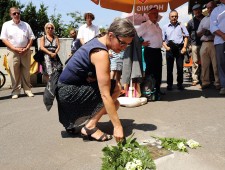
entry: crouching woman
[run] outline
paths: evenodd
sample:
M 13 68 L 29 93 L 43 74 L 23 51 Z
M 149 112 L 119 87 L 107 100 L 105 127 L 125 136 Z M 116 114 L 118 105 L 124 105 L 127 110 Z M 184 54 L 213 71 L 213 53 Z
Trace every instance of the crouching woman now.
M 89 140 L 106 141 L 112 139 L 111 135 L 105 133 L 97 128 L 97 125 L 101 117 L 105 114 L 107 114 L 113 125 L 113 136 L 117 142 L 124 138 L 123 128 L 120 121 L 117 111 L 119 107 L 119 103 L 117 99 L 120 94 L 120 89 L 117 82 L 114 80 L 110 80 L 110 63 L 108 51 L 111 50 L 118 53 L 126 48 L 132 41 L 135 34 L 135 29 L 132 23 L 126 19 L 116 19 L 110 26 L 106 34 L 101 34 L 88 42 L 84 45 L 72 56 L 59 78 L 57 97 L 58 104 L 59 120 L 63 125 L 67 131 L 72 133 L 80 132 L 84 140 Z

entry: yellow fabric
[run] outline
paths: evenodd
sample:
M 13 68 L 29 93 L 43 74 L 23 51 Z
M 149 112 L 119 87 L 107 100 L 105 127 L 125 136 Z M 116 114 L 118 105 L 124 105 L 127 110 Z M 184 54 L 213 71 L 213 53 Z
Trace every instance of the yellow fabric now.
M 30 73 L 31 75 L 37 73 L 38 71 L 38 62 L 36 62 L 33 58 L 33 53 L 31 56 L 31 62 L 30 69 Z
M 5 68 L 5 69 L 9 75 L 9 68 L 7 58 L 6 54 L 5 56 L 4 54 L 3 65 Z
M 37 73 L 38 71 L 38 62 L 36 62 L 33 58 L 33 54 L 31 57 L 30 72 L 31 75 Z M 5 69 L 9 75 L 9 67 L 7 59 L 7 56 L 5 55 L 4 54 L 3 65 L 5 68 Z

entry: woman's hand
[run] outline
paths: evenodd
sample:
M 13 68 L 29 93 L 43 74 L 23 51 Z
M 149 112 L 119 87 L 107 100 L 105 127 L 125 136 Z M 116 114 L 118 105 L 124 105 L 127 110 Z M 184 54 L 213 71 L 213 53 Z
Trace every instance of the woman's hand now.
M 119 142 L 124 139 L 124 135 L 122 126 L 117 126 L 119 127 L 114 127 L 114 133 L 113 134 L 115 138 L 116 142 Z
M 55 58 L 56 57 L 56 53 L 54 53 L 50 52 L 49 56 L 52 58 Z

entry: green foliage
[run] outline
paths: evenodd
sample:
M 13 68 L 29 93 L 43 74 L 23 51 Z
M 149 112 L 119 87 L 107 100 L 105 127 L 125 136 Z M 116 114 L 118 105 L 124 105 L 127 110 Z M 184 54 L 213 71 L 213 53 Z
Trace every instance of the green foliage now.
M 187 141 L 186 139 L 170 138 L 164 138 L 152 136 L 154 138 L 161 141 L 161 146 L 165 148 L 166 149 L 174 151 L 187 152 L 188 152 L 187 147 L 186 149 L 185 145 Z M 183 146 L 182 144 L 183 142 Z
M 100 33 L 108 31 L 107 30 L 107 29 L 103 27 L 98 29 L 100 30 Z
M 62 15 L 60 14 L 56 14 L 58 15 L 53 14 L 55 15 L 51 15 L 50 18 L 50 22 L 52 22 L 54 24 L 55 28 L 55 34 L 59 37 L 63 37 L 64 26 L 62 20 L 61 21 Z
M 69 22 L 69 25 L 66 25 L 70 28 L 73 28 L 78 29 L 80 25 L 84 24 L 85 22 L 85 21 L 82 14 L 81 13 L 81 12 L 76 11 L 72 13 L 67 13 L 67 16 L 70 16 L 73 20 Z
M 45 24 L 49 22 L 49 17 L 48 19 L 47 11 L 48 7 L 45 7 L 43 3 L 41 5 L 40 3 L 40 8 L 38 12 L 37 13 L 37 23 L 39 24 L 36 24 L 36 27 L 38 31 L 36 35 L 37 37 L 41 37 L 44 33 L 44 28 Z
M 132 136 L 122 141 L 117 143 L 117 146 L 108 146 L 102 149 L 104 157 L 102 159 L 102 170 L 124 170 L 127 164 L 133 162 L 135 161 L 133 160 L 137 160 L 141 162 L 141 166 L 135 167 L 142 170 L 149 169 L 156 169 L 155 164 L 151 157 L 150 153 L 147 148 L 148 147 L 140 145 L 132 135 Z
M 29 24 L 31 27 L 34 34 L 35 35 L 39 34 L 38 33 L 38 30 L 36 26 L 37 26 L 37 18 L 36 5 L 35 7 L 31 1 L 29 4 L 28 2 L 28 4 L 24 10 L 21 15 L 21 20 L 25 21 L 25 22 L 29 23 Z

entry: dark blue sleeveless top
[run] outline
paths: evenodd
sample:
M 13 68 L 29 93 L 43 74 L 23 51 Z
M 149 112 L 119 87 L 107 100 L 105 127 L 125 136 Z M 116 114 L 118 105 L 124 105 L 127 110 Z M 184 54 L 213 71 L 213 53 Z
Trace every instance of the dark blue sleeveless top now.
M 91 63 L 90 58 L 90 53 L 95 49 L 102 49 L 108 51 L 106 46 L 100 42 L 99 41 L 97 38 L 94 38 L 87 43 L 82 46 L 77 50 L 69 61 L 61 74 L 58 81 L 64 84 L 74 85 L 77 84 L 82 84 L 86 82 L 86 78 L 91 74 L 92 76 L 96 76 L 96 71 L 95 66 Z

